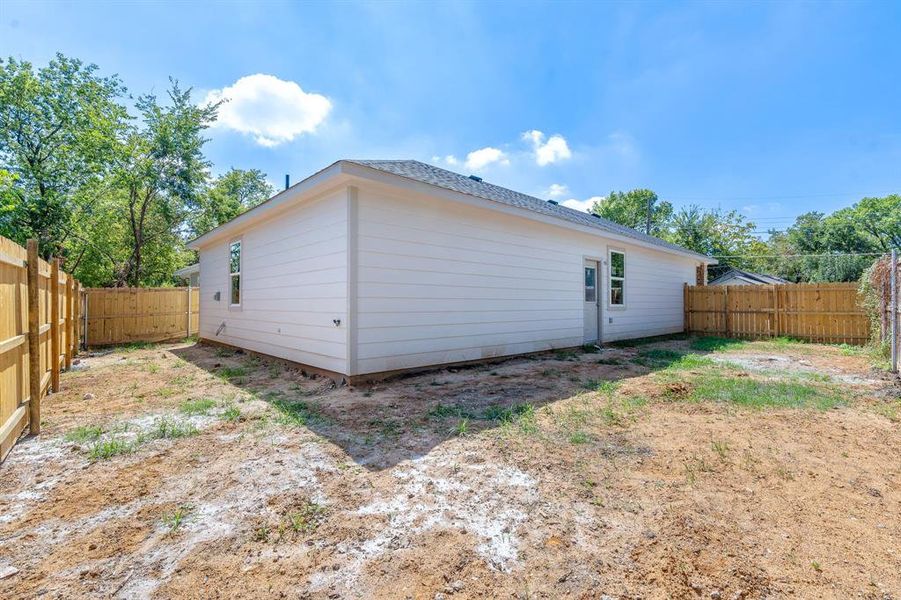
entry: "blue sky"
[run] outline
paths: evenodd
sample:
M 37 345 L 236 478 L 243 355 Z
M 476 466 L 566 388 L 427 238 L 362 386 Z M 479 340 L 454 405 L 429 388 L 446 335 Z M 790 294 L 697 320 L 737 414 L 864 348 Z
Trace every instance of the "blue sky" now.
M 0 4 L 0 53 L 44 64 L 58 51 L 98 64 L 104 74 L 118 73 L 132 93 L 164 92 L 170 75 L 196 90 L 197 99 L 230 97 L 207 150 L 217 173 L 233 167 L 262 169 L 279 185 L 289 172 L 294 182 L 340 158 L 417 158 L 543 197 L 582 201 L 616 190 L 647 186 L 678 206 L 691 203 L 740 210 L 764 228 L 785 228 L 797 214 L 810 210 L 832 211 L 864 197 L 901 191 L 901 2 L 807 3 L 316 3 L 66 3 L 3 0 Z

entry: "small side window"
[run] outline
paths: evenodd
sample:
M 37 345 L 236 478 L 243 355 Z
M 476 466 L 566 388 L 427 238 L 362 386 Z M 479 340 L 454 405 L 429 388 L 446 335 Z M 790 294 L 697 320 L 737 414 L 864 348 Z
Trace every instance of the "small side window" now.
M 610 258 L 609 262 L 610 266 L 610 306 L 624 306 L 624 296 L 626 271 L 625 268 L 625 253 L 616 251 L 610 251 Z
M 242 246 L 240 241 L 235 241 L 230 246 L 229 266 L 230 276 L 230 305 L 240 305 L 241 299 L 240 291 L 241 263 L 241 254 Z
M 584 267 L 585 287 L 585 302 L 597 302 L 596 270 L 595 267 Z

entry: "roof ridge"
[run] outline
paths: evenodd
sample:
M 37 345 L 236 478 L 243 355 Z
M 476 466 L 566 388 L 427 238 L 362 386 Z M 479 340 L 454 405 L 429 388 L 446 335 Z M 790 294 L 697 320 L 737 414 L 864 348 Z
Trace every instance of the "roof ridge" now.
M 582 225 L 629 237 L 663 248 L 687 253 L 706 259 L 710 257 L 659 238 L 620 224 L 596 214 L 584 212 L 489 182 L 461 174 L 442 167 L 414 159 L 378 160 L 358 160 L 344 159 L 348 162 L 389 173 L 412 180 L 457 192 L 529 210 Z

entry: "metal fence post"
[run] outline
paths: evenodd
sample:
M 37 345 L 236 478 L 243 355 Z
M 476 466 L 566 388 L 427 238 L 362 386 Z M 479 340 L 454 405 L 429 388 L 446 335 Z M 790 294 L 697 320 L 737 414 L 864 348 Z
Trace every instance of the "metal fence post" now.
M 890 317 L 891 339 L 890 343 L 891 347 L 891 364 L 892 372 L 898 373 L 898 355 L 899 351 L 898 344 L 898 313 L 899 309 L 898 300 L 898 288 L 897 275 L 898 269 L 897 250 L 893 249 L 891 253 L 890 268 Z

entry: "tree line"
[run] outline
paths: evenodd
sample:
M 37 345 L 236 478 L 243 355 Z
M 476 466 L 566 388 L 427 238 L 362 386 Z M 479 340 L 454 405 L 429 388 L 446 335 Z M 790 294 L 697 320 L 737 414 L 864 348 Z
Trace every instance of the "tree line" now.
M 209 161 L 204 157 L 205 131 L 216 119 L 219 104 L 200 106 L 192 100 L 190 88 L 184 89 L 173 79 L 163 100 L 151 93 L 132 96 L 118 76 L 102 77 L 96 66 L 59 54 L 45 67 L 36 69 L 30 62 L 0 58 L 0 234 L 22 244 L 29 238 L 38 238 L 43 256 L 61 256 L 65 268 L 87 286 L 152 286 L 172 284 L 174 271 L 194 260 L 184 241 L 209 230 L 268 198 L 274 191 L 262 171 L 233 169 L 214 179 Z
M 718 258 L 720 265 L 710 269 L 712 277 L 731 267 L 775 275 L 793 282 L 824 281 L 857 281 L 868 266 L 881 254 L 889 252 L 893 248 L 901 248 L 901 195 L 895 194 L 877 198 L 864 198 L 850 207 L 844 208 L 829 214 L 810 212 L 798 216 L 793 224 L 784 231 L 772 230 L 762 237 L 755 223 L 734 210 L 706 209 L 696 205 L 687 205 L 676 210 L 670 202 L 660 200 L 652 190 L 637 189 L 626 192 L 613 192 L 592 205 L 591 212 L 616 222 L 651 234 L 700 253 Z
M 101 77 L 98 66 L 59 54 L 44 67 L 36 69 L 30 62 L 0 58 L 0 234 L 22 244 L 29 238 L 38 238 L 43 256 L 61 256 L 65 268 L 87 286 L 152 286 L 173 284 L 173 271 L 194 261 L 194 253 L 186 250 L 185 241 L 220 225 L 271 196 L 274 190 L 260 170 L 231 169 L 219 177 L 211 176 L 211 162 L 204 156 L 205 131 L 215 121 L 220 104 L 198 105 L 191 98 L 192 91 L 172 80 L 163 100 L 151 93 L 132 96 L 118 76 Z M 792 281 L 855 281 L 874 258 L 860 254 L 882 253 L 901 246 L 901 195 L 865 199 L 829 215 L 813 211 L 799 216 L 786 231 L 772 231 L 763 240 L 755 223 L 734 210 L 705 209 L 692 204 L 678 209 L 648 189 L 612 193 L 592 205 L 591 212 L 720 260 L 721 264 L 711 275 L 731 266 L 777 275 Z

